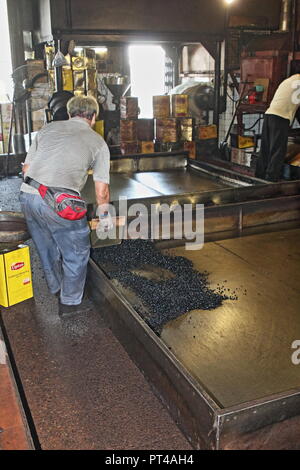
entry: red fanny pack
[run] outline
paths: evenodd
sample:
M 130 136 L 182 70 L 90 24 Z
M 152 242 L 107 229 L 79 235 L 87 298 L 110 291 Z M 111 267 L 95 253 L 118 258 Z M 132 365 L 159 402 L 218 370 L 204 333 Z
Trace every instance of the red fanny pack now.
M 36 188 L 39 192 L 41 196 L 45 201 L 56 213 L 56 214 L 65 219 L 72 220 L 77 220 L 82 219 L 86 215 L 87 211 L 87 206 L 85 201 L 79 196 L 77 192 L 61 188 L 54 188 L 43 185 L 30 178 L 28 178 L 24 181 L 28 184 Z

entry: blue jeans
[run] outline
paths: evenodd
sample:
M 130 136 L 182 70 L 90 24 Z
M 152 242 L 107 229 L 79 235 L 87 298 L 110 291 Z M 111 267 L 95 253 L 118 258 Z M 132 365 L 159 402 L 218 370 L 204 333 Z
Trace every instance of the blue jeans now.
M 41 260 L 46 279 L 50 292 L 54 294 L 60 291 L 60 297 L 61 303 L 68 305 L 77 305 L 81 303 L 86 279 L 87 266 L 90 254 L 90 247 L 89 230 L 86 218 L 75 221 L 64 219 L 57 215 L 52 208 L 46 204 L 40 195 L 21 192 L 20 197 L 21 209 L 26 219 L 28 228 Z

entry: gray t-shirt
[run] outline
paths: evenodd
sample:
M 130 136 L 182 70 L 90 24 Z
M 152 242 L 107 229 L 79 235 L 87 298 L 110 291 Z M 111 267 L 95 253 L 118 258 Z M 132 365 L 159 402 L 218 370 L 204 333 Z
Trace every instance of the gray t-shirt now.
M 109 150 L 107 145 L 103 138 L 93 130 L 85 120 L 77 117 L 64 121 L 54 121 L 44 126 L 37 134 L 26 156 L 25 163 L 30 165 L 26 175 L 46 186 L 59 187 L 77 191 L 80 193 L 86 182 L 88 176 L 87 171 L 93 168 L 93 180 L 109 184 L 110 156 Z M 20 189 L 25 192 L 37 193 L 37 190 L 27 184 L 23 183 Z

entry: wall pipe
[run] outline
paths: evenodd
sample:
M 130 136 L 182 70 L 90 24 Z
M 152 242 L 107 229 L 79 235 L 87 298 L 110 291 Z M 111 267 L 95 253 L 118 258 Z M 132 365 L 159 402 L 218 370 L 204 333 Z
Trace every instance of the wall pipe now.
M 292 16 L 292 7 L 294 2 L 295 4 L 294 0 L 282 0 L 281 14 L 280 21 L 280 28 L 279 28 L 281 32 L 288 32 L 290 31 Z
M 213 122 L 217 127 L 217 129 L 219 129 L 219 125 L 220 103 L 220 98 L 221 76 L 221 57 L 222 45 L 222 41 L 218 41 L 216 45 L 215 67 L 214 84 L 214 88 L 215 92 L 214 97 L 214 103 Z

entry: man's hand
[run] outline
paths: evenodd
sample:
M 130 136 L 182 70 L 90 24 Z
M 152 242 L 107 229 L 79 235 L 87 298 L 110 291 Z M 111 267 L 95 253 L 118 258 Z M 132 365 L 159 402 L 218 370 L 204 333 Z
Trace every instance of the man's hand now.
M 109 231 L 113 229 L 114 226 L 112 218 L 109 213 L 104 213 L 106 214 L 99 214 L 99 223 L 97 224 L 96 231 L 96 235 L 100 238 L 102 234 Z
M 22 171 L 24 177 L 29 168 L 29 164 L 23 163 L 22 166 Z

